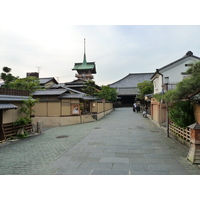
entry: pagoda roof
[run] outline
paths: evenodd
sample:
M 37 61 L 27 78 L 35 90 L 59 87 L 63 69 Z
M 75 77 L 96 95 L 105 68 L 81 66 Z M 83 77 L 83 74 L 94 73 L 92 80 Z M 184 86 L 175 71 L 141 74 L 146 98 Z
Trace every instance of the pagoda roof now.
M 92 72 L 90 73 L 96 74 L 96 67 L 95 62 L 84 62 L 82 63 L 76 63 L 74 64 L 74 68 L 72 70 L 82 71 L 86 70 L 90 70 Z
M 85 38 L 84 41 L 84 52 L 83 63 L 76 63 L 74 64 L 74 68 L 72 70 L 82 71 L 89 70 L 90 70 L 90 73 L 95 74 L 96 74 L 96 67 L 95 62 L 87 62 L 86 59 L 85 44 Z

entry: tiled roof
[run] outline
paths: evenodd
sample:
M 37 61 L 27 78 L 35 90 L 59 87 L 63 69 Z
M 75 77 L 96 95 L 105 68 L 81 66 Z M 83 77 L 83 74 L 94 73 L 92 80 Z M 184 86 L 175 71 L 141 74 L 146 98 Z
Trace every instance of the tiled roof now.
M 60 84 L 55 84 L 51 86 L 51 89 L 57 89 L 62 88 L 66 88 L 65 83 L 58 83 Z
M 108 85 L 113 88 L 129 87 L 134 88 L 132 87 L 137 87 L 137 84 L 142 82 L 146 80 L 150 81 L 151 78 L 154 73 L 131 73 L 129 74 L 125 77 L 118 81 Z
M 7 95 L 0 95 L 0 101 L 19 101 L 28 100 L 29 97 L 27 96 L 21 96 Z
M 159 71 L 167 68 L 174 64 L 175 64 L 187 58 L 192 57 L 196 59 L 200 60 L 200 57 L 194 56 L 192 52 L 188 51 L 183 57 L 171 63 L 166 65 L 167 66 L 161 67 L 162 68 L 158 69 Z
M 17 109 L 18 107 L 16 105 L 8 103 L 0 103 L 0 110 L 13 109 Z
M 74 68 L 71 70 L 76 70 L 78 71 L 81 70 L 79 71 L 84 70 L 91 70 L 92 75 L 93 74 L 96 74 L 96 71 L 95 62 L 88 62 L 86 63 L 75 63 Z
M 39 78 L 39 81 L 41 85 L 43 85 L 49 82 L 50 81 L 54 81 L 56 84 L 57 82 L 54 77 L 49 77 L 47 78 Z
M 129 95 L 138 94 L 138 88 L 137 88 L 131 87 L 133 88 L 117 88 L 117 91 L 118 95 L 127 95 L 128 96 Z
M 37 96 L 50 95 L 60 95 L 66 92 L 68 90 L 66 89 L 49 89 L 45 90 L 38 90 L 33 93 L 33 96 Z
M 79 91 L 75 89 L 78 88 L 82 88 L 83 86 L 83 84 L 79 85 L 81 84 L 77 85 L 66 85 L 65 83 L 61 83 L 59 84 L 55 84 L 50 87 L 52 89 L 57 89 L 61 88 L 59 89 L 63 88 L 69 90 L 67 91 L 71 91 L 75 93 L 82 93 Z
M 73 99 L 71 98 L 78 99 L 82 99 L 85 94 L 81 93 L 83 94 L 73 94 L 68 93 L 64 94 L 60 96 L 59 97 L 59 98 L 66 99 Z
M 86 94 L 84 93 L 79 91 L 69 88 L 67 88 L 68 91 L 79 94 Z
M 97 100 L 99 98 L 92 96 L 86 95 L 82 98 L 85 100 Z
M 77 99 L 92 100 L 97 100 L 97 98 L 92 96 L 86 95 L 85 93 L 75 94 L 65 93 L 67 94 L 64 94 L 60 96 L 59 97 L 59 98 L 64 99 Z

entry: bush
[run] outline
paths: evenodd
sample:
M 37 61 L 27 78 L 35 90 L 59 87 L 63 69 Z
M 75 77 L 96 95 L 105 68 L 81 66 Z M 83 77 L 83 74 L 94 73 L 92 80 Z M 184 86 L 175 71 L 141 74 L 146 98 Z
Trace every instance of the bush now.
M 193 107 L 192 103 L 189 101 L 179 101 L 174 103 L 173 104 L 173 105 L 169 107 L 169 117 L 176 125 L 180 127 L 185 128 L 189 125 L 193 123 L 195 123 L 195 121 Z
M 28 137 L 29 133 L 26 131 L 24 131 L 24 134 L 21 134 L 17 136 L 19 140 L 20 139 L 23 139 L 27 137 Z
M 15 127 L 16 126 L 26 125 L 29 124 L 32 120 L 29 118 L 25 117 L 21 117 L 19 118 L 13 123 Z

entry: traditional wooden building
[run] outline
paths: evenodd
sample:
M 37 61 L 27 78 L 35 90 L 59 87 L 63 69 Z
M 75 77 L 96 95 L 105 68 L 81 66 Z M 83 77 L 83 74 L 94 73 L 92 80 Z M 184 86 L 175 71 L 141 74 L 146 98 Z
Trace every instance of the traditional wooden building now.
M 189 74 L 186 74 L 187 69 L 189 68 L 191 63 L 194 63 L 200 61 L 200 57 L 195 56 L 192 51 L 188 51 L 184 56 L 156 70 L 156 71 L 151 78 L 152 81 L 154 85 L 154 94 L 163 94 L 168 91 L 176 88 L 177 83 L 190 76 Z M 162 103 L 158 101 L 154 98 L 152 98 L 151 101 L 151 118 L 156 124 L 160 125 L 165 126 L 166 121 L 167 111 L 166 103 Z
M 15 131 L 13 126 L 11 127 L 7 125 L 11 124 L 12 126 L 12 123 L 16 121 L 21 115 L 19 112 L 19 109 L 23 103 L 24 100 L 28 100 L 29 96 L 29 92 L 28 91 L 12 89 L 0 88 L 0 141 L 3 141 L 7 139 L 7 137 L 8 137 L 15 134 Z
M 39 79 L 39 83 L 41 88 L 46 89 L 51 88 L 51 86 L 55 85 L 53 84 L 58 84 L 58 82 L 54 77 L 50 77 L 40 78 L 39 76 L 39 72 L 27 72 L 26 77 L 34 77 L 38 79 Z
M 200 57 L 193 55 L 193 52 L 189 51 L 184 55 L 184 56 L 156 70 L 156 71 L 151 78 L 152 82 L 153 80 L 154 88 L 154 94 L 161 94 L 169 90 L 172 90 L 176 88 L 176 84 L 191 75 L 187 74 L 186 73 L 187 69 L 189 68 L 191 63 L 194 63 L 200 61 Z
M 49 77 L 45 78 L 39 78 L 40 86 L 43 88 L 47 89 L 54 85 L 54 84 L 58 84 L 57 80 L 53 77 Z
M 82 92 L 65 87 L 60 85 L 57 89 L 38 90 L 32 94 L 35 99 L 39 99 L 39 102 L 35 104 L 35 114 L 34 123 L 41 121 L 43 125 L 52 126 L 60 126 L 72 124 L 81 123 L 92 121 L 95 121 L 113 110 L 113 104 L 109 102 L 103 102 L 95 97 L 89 96 Z
M 138 93 L 138 89 L 137 84 L 147 80 L 148 81 L 150 81 L 151 76 L 152 78 L 153 73 L 130 73 L 125 77 L 109 85 L 112 88 L 116 88 L 118 95 L 118 105 L 121 106 L 132 106 L 135 101 L 136 101 Z
M 75 63 L 73 69 L 72 68 L 73 72 L 75 70 L 77 71 L 77 75 L 76 73 L 75 76 L 77 79 L 70 82 L 66 82 L 64 85 L 69 88 L 82 92 L 83 92 L 82 88 L 83 90 L 84 85 L 86 82 L 94 79 L 94 76 L 91 74 L 96 74 L 96 66 L 95 62 L 87 62 L 86 59 L 85 42 L 85 38 L 84 41 L 84 51 L 83 62 L 81 63 Z M 97 84 L 96 87 L 97 89 L 101 89 L 100 88 Z
M 96 74 L 96 67 L 95 62 L 86 62 L 85 43 L 84 39 L 84 54 L 82 63 L 75 63 L 72 70 L 76 70 L 78 72 L 75 76 L 77 79 L 71 82 L 63 83 L 59 83 L 55 82 L 55 79 L 40 79 L 40 86 L 43 82 L 46 90 L 38 90 L 33 93 L 33 97 L 36 99 L 39 99 L 39 102 L 35 104 L 35 114 L 34 123 L 41 121 L 43 125 L 54 126 L 61 126 L 66 125 L 86 122 L 93 121 L 99 119 L 113 110 L 113 103 L 109 102 L 102 102 L 102 100 L 92 96 L 90 96 L 83 92 L 84 83 L 90 80 L 95 79 L 92 74 Z M 46 85 L 49 86 L 51 87 L 45 87 Z

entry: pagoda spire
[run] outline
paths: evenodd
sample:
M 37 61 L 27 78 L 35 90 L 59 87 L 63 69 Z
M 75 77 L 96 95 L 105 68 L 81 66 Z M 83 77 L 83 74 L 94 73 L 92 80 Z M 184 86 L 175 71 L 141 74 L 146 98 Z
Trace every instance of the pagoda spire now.
M 86 47 L 85 43 L 86 43 L 84 38 L 84 52 L 83 65 L 87 65 L 86 56 Z
M 96 67 L 95 62 L 88 62 L 87 64 L 86 57 L 86 41 L 84 38 L 84 53 L 83 62 L 81 63 L 76 63 L 74 64 L 74 68 L 71 70 L 76 70 L 78 74 L 75 75 L 75 77 L 84 81 L 86 81 L 94 79 L 93 75 L 91 74 L 96 74 Z

